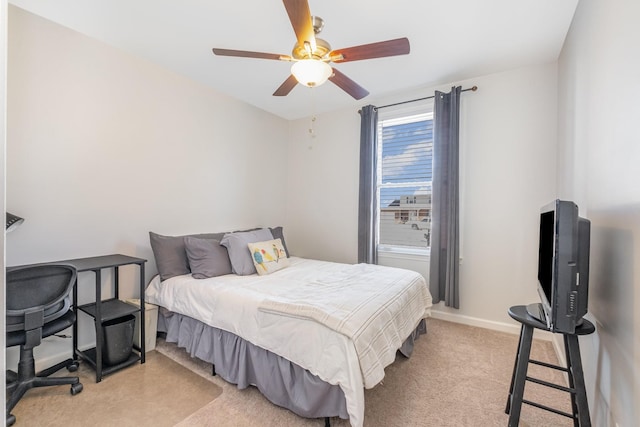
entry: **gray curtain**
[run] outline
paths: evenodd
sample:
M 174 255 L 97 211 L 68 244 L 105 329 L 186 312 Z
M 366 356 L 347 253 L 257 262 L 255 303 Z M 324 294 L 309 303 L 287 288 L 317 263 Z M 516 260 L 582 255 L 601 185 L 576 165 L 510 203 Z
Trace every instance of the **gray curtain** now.
M 444 300 L 446 306 L 459 308 L 459 120 L 461 87 L 453 87 L 450 93 L 443 93 L 436 90 L 434 108 L 434 129 L 432 199 L 432 233 L 430 263 L 430 290 L 434 303 Z
M 377 131 L 378 113 L 375 106 L 367 105 L 361 109 L 360 165 L 359 201 L 358 224 L 358 263 L 377 264 L 377 259 L 376 237 L 377 209 L 376 173 L 377 169 Z

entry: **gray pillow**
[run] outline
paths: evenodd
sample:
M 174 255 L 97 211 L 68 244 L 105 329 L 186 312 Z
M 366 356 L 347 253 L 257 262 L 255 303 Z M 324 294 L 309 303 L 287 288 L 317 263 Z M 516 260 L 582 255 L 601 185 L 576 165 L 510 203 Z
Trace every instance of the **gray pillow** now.
M 257 273 L 251 257 L 251 254 L 248 247 L 248 243 L 252 243 L 270 240 L 273 240 L 272 232 L 267 228 L 252 231 L 231 233 L 225 234 L 219 244 L 227 248 L 233 273 L 240 275 L 248 275 Z
M 219 240 L 209 239 L 204 239 L 193 237 L 185 237 L 184 240 L 186 252 L 192 276 L 197 279 L 201 279 L 219 276 L 232 273 L 232 271 L 227 249 L 223 246 L 221 246 Z
M 290 257 L 285 241 L 283 233 L 283 227 L 281 226 L 277 226 L 279 227 L 270 228 L 270 230 L 273 236 L 273 239 L 281 239 L 281 242 L 286 254 L 287 258 Z
M 190 269 L 184 243 L 184 236 L 164 236 L 153 232 L 149 232 L 151 246 L 161 280 L 166 280 L 172 277 L 190 273 Z M 189 235 L 189 237 L 195 237 L 205 239 L 214 239 L 219 240 L 223 237 L 225 233 L 208 233 L 204 234 L 199 234 Z

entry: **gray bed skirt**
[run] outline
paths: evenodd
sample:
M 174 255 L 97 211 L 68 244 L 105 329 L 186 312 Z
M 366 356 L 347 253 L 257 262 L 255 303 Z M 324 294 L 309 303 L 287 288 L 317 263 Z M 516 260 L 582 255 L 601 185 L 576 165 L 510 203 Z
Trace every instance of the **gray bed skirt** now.
M 187 351 L 192 356 L 215 365 L 215 373 L 228 382 L 237 385 L 240 390 L 252 385 L 256 386 L 265 397 L 274 404 L 288 409 L 300 416 L 307 418 L 339 417 L 343 419 L 349 419 L 344 394 L 338 385 L 332 385 L 322 380 L 308 371 L 284 358 L 257 346 L 229 332 L 209 326 L 193 318 L 161 309 L 158 319 L 158 332 L 166 332 L 166 341 L 176 344 Z M 399 351 L 406 357 L 410 357 L 413 350 L 414 340 L 426 332 L 426 321 L 422 319 L 412 334 L 405 341 Z

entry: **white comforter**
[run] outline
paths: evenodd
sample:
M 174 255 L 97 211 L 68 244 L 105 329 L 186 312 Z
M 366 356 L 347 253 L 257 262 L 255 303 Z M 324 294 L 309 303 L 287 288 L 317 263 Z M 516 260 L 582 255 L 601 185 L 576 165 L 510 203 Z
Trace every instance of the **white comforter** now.
M 188 275 L 175 277 L 162 282 L 156 276 L 146 290 L 146 301 L 199 320 L 211 326 L 231 332 L 254 344 L 281 356 L 308 370 L 330 384 L 338 384 L 344 392 L 351 425 L 358 427 L 362 425 L 364 416 L 364 387 L 371 388 L 383 378 L 385 366 L 393 362 L 396 351 L 422 318 L 426 318 L 430 314 L 431 298 L 424 279 L 420 274 L 405 270 L 365 264 L 350 265 L 291 257 L 289 267 L 266 276 L 251 275 L 247 276 L 228 275 L 214 278 L 197 280 Z

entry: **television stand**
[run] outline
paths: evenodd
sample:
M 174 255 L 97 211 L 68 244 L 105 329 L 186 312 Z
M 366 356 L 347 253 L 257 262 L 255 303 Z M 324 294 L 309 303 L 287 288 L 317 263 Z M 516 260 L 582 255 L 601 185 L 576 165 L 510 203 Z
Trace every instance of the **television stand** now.
M 534 328 L 546 331 L 551 331 L 546 323 L 528 314 L 527 306 L 512 306 L 508 311 L 510 317 L 522 324 L 519 343 L 513 371 L 505 413 L 509 414 L 509 427 L 518 427 L 521 409 L 523 403 L 567 417 L 574 420 L 574 426 L 581 427 L 587 427 L 591 425 L 578 340 L 578 335 L 588 335 L 595 331 L 594 325 L 586 319 L 578 326 L 573 334 L 563 333 L 563 337 L 567 362 L 566 368 L 530 359 L 531 348 Z M 523 399 L 525 384 L 527 380 L 545 386 L 570 393 L 572 409 L 572 414 L 534 402 Z M 569 380 L 569 388 L 527 376 L 528 363 L 566 372 Z

